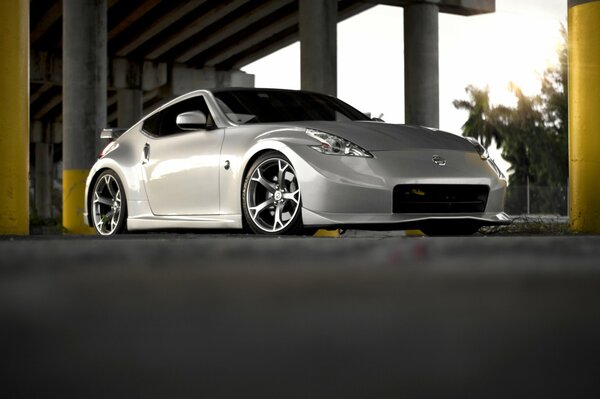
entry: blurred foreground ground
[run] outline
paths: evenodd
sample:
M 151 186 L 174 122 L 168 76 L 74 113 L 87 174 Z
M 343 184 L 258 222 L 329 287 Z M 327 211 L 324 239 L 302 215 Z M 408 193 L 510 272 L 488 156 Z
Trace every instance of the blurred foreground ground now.
M 91 398 L 240 398 L 244 397 L 277 398 L 567 398 L 600 397 L 600 236 L 485 236 L 446 238 L 406 237 L 397 233 L 349 233 L 339 238 L 265 238 L 231 234 L 143 234 L 111 239 L 93 237 L 45 236 L 0 239 L 0 352 L 4 369 L 0 391 L 1 398 L 62 397 Z

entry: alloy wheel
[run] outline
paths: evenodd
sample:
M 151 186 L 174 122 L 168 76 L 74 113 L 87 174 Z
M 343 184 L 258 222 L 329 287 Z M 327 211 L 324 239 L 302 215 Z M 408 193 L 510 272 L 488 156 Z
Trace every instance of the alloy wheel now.
M 263 160 L 251 173 L 246 192 L 246 204 L 249 215 L 254 225 L 266 233 L 277 233 L 292 227 L 297 220 L 296 216 L 300 208 L 300 192 L 295 171 L 288 161 L 278 157 Z
M 94 226 L 97 232 L 102 235 L 111 235 L 116 233 L 121 224 L 119 223 L 122 213 L 121 188 L 115 177 L 110 174 L 103 174 L 96 183 L 93 194 L 92 205 Z

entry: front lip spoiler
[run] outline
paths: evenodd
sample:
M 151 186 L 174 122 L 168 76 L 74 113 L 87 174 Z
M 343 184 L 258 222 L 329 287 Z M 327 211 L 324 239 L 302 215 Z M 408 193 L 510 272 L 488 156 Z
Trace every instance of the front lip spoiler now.
M 317 213 L 303 209 L 303 216 L 306 226 L 314 227 L 340 228 L 366 230 L 376 230 L 380 231 L 389 230 L 396 230 L 417 229 L 431 223 L 459 223 L 462 221 L 475 221 L 480 222 L 482 226 L 507 225 L 512 224 L 512 219 L 505 212 L 493 213 L 431 214 L 351 214 Z

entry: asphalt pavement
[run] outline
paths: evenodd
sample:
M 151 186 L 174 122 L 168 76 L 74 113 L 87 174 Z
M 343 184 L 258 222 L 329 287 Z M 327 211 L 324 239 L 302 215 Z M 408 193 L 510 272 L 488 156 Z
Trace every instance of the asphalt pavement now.
M 244 397 L 277 398 L 567 398 L 600 397 L 600 236 L 534 236 L 412 237 L 397 233 L 349 233 L 338 238 L 292 237 L 261 237 L 233 234 L 161 233 L 106 237 L 62 236 L 0 237 L 0 353 L 4 366 L 1 398 L 65 397 L 88 398 L 240 398 Z

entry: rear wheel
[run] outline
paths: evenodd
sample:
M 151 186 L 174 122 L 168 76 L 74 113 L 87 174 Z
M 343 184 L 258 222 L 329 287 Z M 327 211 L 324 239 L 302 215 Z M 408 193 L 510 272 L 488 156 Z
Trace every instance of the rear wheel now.
M 254 233 L 272 235 L 302 233 L 301 206 L 300 190 L 294 168 L 289 161 L 283 154 L 273 151 L 261 155 L 250 168 L 244 182 L 242 194 L 242 205 L 245 222 Z
M 107 170 L 101 174 L 95 183 L 93 190 L 91 201 L 91 210 L 94 227 L 97 233 L 101 235 L 108 236 L 118 234 L 125 232 L 127 215 L 127 203 L 123 186 L 118 176 L 113 171 Z

